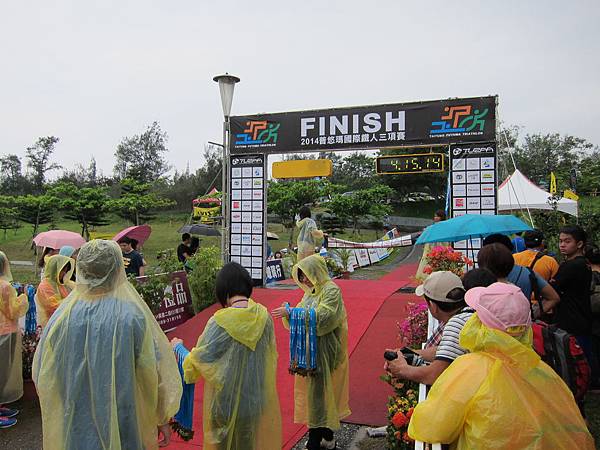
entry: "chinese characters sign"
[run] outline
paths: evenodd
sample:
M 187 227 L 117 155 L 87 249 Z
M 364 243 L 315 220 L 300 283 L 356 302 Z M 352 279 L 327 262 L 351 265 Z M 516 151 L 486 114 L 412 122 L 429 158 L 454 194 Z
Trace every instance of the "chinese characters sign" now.
M 266 156 L 260 154 L 256 155 L 249 155 L 231 156 L 230 163 L 230 197 L 229 237 L 231 261 L 239 263 L 247 269 L 256 284 L 262 284 L 264 274 L 265 258 L 266 229 L 265 225 L 266 170 L 265 166 Z
M 172 298 L 164 298 L 159 311 L 155 315 L 157 322 L 165 332 L 173 329 L 182 324 L 192 317 L 192 301 L 185 271 L 178 271 L 170 274 L 171 284 L 170 288 L 172 291 Z
M 231 117 L 231 129 L 232 135 L 231 154 L 254 152 L 274 153 L 350 149 L 361 149 L 395 147 L 419 144 L 433 145 L 457 142 L 470 142 L 495 139 L 495 117 L 496 97 L 476 97 L 478 98 L 455 99 L 409 103 L 341 108 Z

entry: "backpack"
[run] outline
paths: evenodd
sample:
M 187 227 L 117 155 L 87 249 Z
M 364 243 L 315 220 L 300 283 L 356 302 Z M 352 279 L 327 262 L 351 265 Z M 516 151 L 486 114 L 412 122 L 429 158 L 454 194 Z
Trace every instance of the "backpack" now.
M 532 324 L 533 334 L 533 347 L 537 354 L 558 374 L 571 390 L 577 402 L 582 400 L 589 387 L 591 375 L 591 370 L 582 348 L 578 344 L 574 336 L 561 329 L 554 325 L 549 325 L 542 321 L 536 321 Z

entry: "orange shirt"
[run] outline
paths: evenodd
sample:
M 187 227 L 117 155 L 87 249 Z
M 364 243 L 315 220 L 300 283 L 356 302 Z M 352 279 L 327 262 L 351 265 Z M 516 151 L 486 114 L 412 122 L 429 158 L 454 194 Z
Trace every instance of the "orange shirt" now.
M 533 269 L 538 274 L 547 281 L 553 279 L 557 272 L 559 267 L 558 263 L 554 258 L 547 255 L 545 255 L 537 260 Z M 538 253 L 536 250 L 529 249 L 513 255 L 516 264 L 526 267 L 529 267 Z

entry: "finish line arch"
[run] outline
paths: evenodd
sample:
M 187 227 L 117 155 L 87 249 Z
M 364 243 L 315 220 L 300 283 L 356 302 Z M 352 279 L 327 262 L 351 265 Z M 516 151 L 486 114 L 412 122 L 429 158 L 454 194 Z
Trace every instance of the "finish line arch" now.
M 498 96 L 487 96 L 403 103 L 271 113 L 229 117 L 226 123 L 227 136 L 225 152 L 224 229 L 224 261 L 237 261 L 248 270 L 256 284 L 263 284 L 266 272 L 267 191 L 267 157 L 272 154 L 345 151 L 357 151 L 413 148 L 415 153 L 422 153 L 423 148 L 443 149 L 449 156 L 451 206 L 452 216 L 475 212 L 482 214 L 495 214 L 497 210 L 496 113 Z M 469 250 L 475 251 L 470 243 Z

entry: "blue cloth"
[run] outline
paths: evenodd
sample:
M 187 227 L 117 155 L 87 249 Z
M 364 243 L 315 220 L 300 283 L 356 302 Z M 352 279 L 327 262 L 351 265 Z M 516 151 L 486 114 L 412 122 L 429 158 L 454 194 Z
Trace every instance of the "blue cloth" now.
M 195 388 L 195 384 L 189 384 L 185 383 L 184 378 L 183 362 L 190 352 L 180 343 L 173 348 L 176 356 L 179 370 L 182 379 L 183 391 L 180 403 L 180 409 L 174 417 L 174 421 L 173 428 L 183 439 L 187 441 L 192 439 L 194 434 L 192 424 L 193 426 L 193 409 Z
M 514 238 L 513 237 L 512 241 L 514 249 L 513 248 L 513 253 L 518 253 L 526 250 L 525 242 L 523 237 L 518 236 Z
M 59 255 L 68 256 L 66 257 L 71 257 L 75 251 L 75 248 L 71 246 L 65 245 L 67 246 L 62 246 L 59 252 Z
M 53 340 L 62 337 L 60 333 L 53 333 L 45 344 L 61 350 L 54 363 L 53 372 L 62 375 L 54 380 L 52 388 L 58 390 L 63 401 L 59 408 L 69 413 L 69 433 L 65 435 L 66 441 L 60 443 L 61 448 L 68 450 L 85 449 L 103 449 L 110 438 L 105 434 L 110 428 L 113 399 L 116 403 L 119 436 L 122 449 L 143 449 L 144 445 L 139 427 L 136 390 L 140 387 L 135 384 L 137 367 L 133 362 L 146 365 L 147 361 L 138 361 L 143 345 L 146 325 L 143 313 L 132 303 L 104 297 L 101 301 L 78 301 L 70 310 L 68 318 L 61 321 L 61 326 L 70 325 L 69 335 L 58 341 Z M 68 302 L 63 302 L 52 316 L 44 330 L 45 337 L 59 320 Z M 113 380 L 119 397 L 111 399 L 112 392 L 103 385 L 93 383 L 87 372 L 93 373 L 95 380 Z M 113 341 L 119 342 L 120 351 L 112 355 Z M 37 349 L 36 357 L 44 353 L 44 340 Z
M 514 265 L 513 269 L 512 269 L 507 278 L 510 282 L 518 286 L 522 291 L 527 298 L 530 299 L 532 294 L 533 290 L 529 276 L 530 273 L 527 267 L 525 267 L 518 265 Z M 534 272 L 538 283 L 539 289 L 541 290 L 548 285 L 547 281 L 543 279 L 540 275 Z
M 532 228 L 520 219 L 511 215 L 490 215 L 468 214 L 436 223 L 426 228 L 415 243 L 420 244 L 435 242 L 455 242 L 471 238 L 485 237 L 494 234 L 498 233 L 507 235 L 523 231 L 531 230 Z

